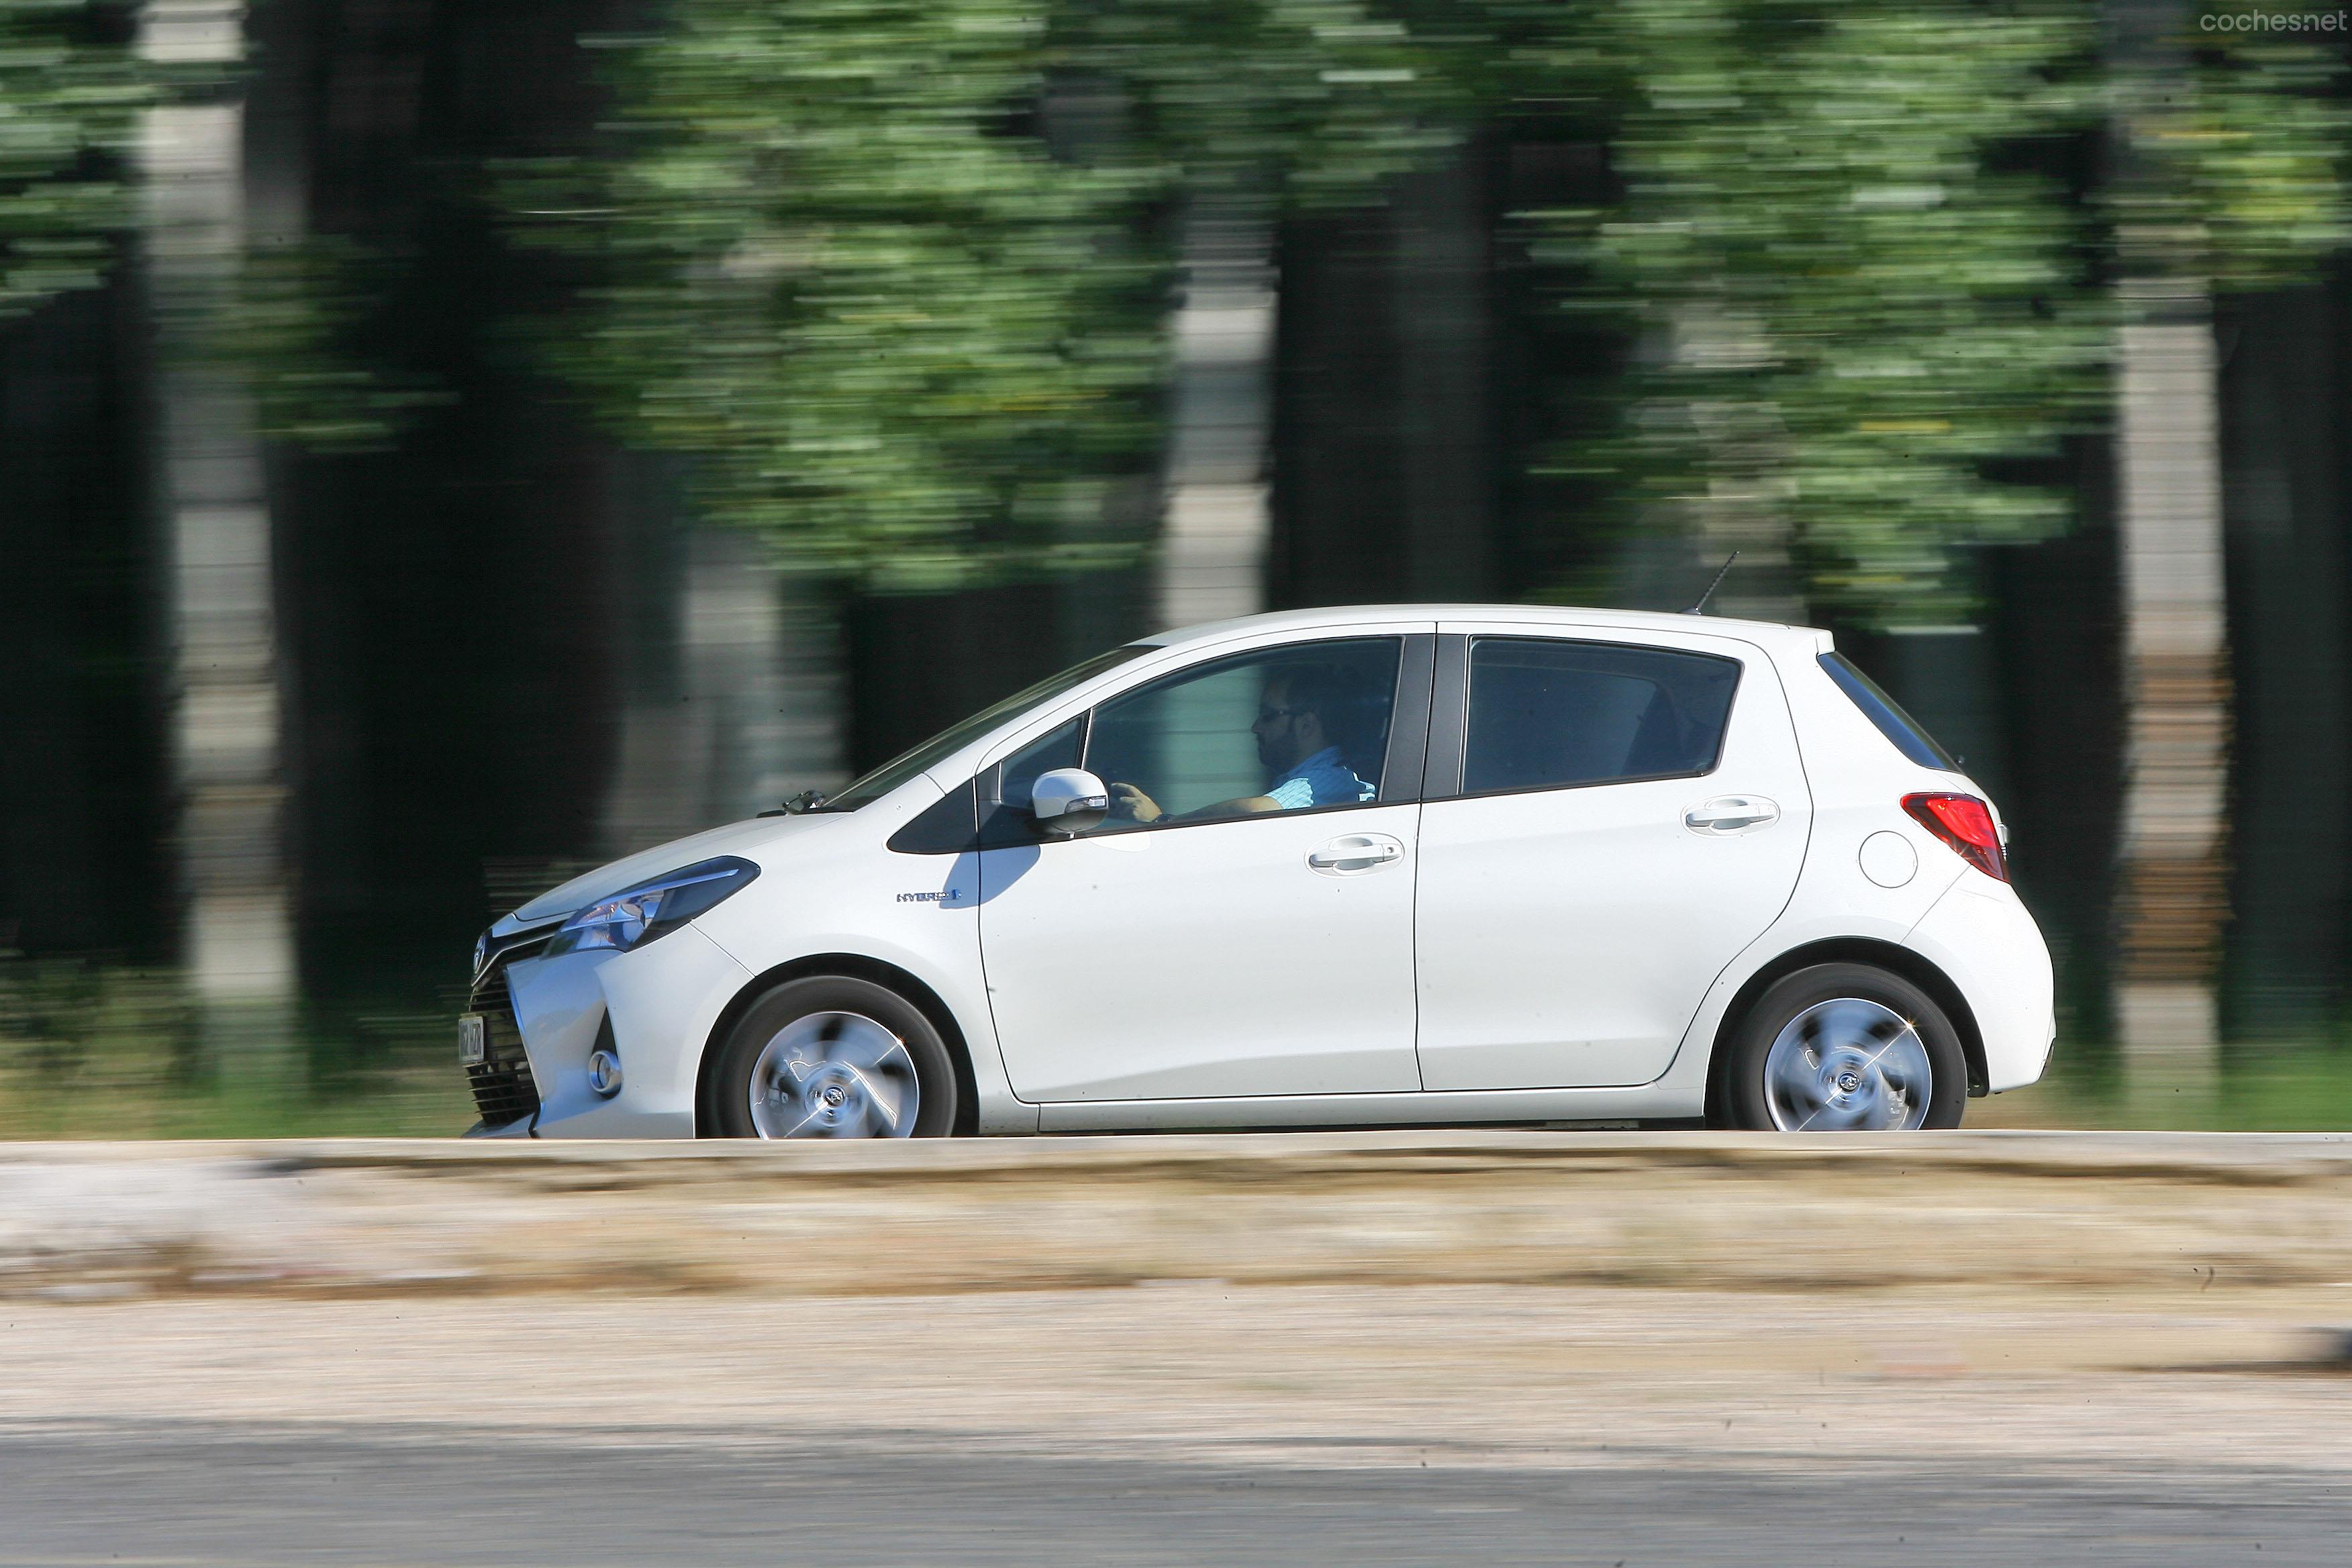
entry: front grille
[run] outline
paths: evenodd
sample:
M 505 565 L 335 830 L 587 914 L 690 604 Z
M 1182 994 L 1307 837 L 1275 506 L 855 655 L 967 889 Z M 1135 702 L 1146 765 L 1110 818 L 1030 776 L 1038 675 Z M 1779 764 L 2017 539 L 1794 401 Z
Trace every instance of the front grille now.
M 480 1119 L 487 1127 L 498 1128 L 535 1114 L 541 1105 L 513 1007 L 507 974 L 508 964 L 517 957 L 530 956 L 541 944 L 528 944 L 510 949 L 495 959 L 471 994 L 468 1009 L 485 1017 L 485 1060 L 467 1068 Z

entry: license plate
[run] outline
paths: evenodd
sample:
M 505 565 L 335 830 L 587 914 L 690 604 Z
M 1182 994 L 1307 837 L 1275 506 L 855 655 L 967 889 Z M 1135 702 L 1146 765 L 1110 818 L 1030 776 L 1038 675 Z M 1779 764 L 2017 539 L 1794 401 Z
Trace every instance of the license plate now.
M 468 1067 L 482 1064 L 486 1058 L 486 1018 L 480 1015 L 465 1015 L 458 1019 L 458 1041 L 460 1064 Z

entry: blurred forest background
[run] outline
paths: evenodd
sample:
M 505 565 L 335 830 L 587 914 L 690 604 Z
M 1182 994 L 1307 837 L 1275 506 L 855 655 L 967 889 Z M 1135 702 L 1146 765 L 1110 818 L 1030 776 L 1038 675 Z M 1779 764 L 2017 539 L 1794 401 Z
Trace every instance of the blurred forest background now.
M 0 599 L 14 634 L 0 709 L 0 1133 L 457 1130 L 470 1121 L 449 1023 L 479 927 L 567 872 L 838 781 L 1046 671 L 1142 632 L 1269 607 L 1391 600 L 1516 600 L 1679 609 L 1737 549 L 1717 612 L 1824 624 L 1994 790 L 2011 823 L 2017 880 L 2059 955 L 2063 1011 L 2057 1080 L 1982 1115 L 2200 1125 L 2352 1126 L 2347 1010 L 2352 634 L 2352 217 L 2346 14 L 2324 6 L 2068 0 L 0 0 Z

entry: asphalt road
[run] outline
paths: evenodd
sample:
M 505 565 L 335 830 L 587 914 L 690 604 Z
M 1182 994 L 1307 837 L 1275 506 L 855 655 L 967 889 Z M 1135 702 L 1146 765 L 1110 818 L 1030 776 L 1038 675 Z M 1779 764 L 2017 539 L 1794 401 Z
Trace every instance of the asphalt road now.
M 1885 1462 L 1760 1468 L 1621 1456 L 1604 1468 L 1567 1469 L 1483 1463 L 1474 1452 L 1385 1445 L 1340 1452 L 1337 1462 L 1203 1463 L 1013 1453 L 866 1434 L 787 1444 L 657 1444 L 573 1435 L 554 1442 L 467 1427 L 288 1433 L 240 1426 L 33 1423 L 0 1430 L 0 1564 L 341 1565 L 721 1565 L 786 1563 L 814 1568 L 899 1564 L 2343 1564 L 2352 1531 L 2352 1501 L 2340 1473 L 2238 1469 L 2222 1478 L 2175 1469 L 2081 1475 Z

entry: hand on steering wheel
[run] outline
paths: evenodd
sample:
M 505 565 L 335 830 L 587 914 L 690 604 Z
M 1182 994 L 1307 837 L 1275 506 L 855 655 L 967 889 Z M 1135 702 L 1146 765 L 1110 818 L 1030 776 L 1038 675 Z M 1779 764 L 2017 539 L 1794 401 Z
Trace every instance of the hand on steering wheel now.
M 1159 820 L 1164 814 L 1157 803 L 1137 786 L 1124 783 L 1113 783 L 1108 786 L 1112 796 L 1112 808 L 1114 816 L 1121 816 L 1139 824 L 1148 824 Z

